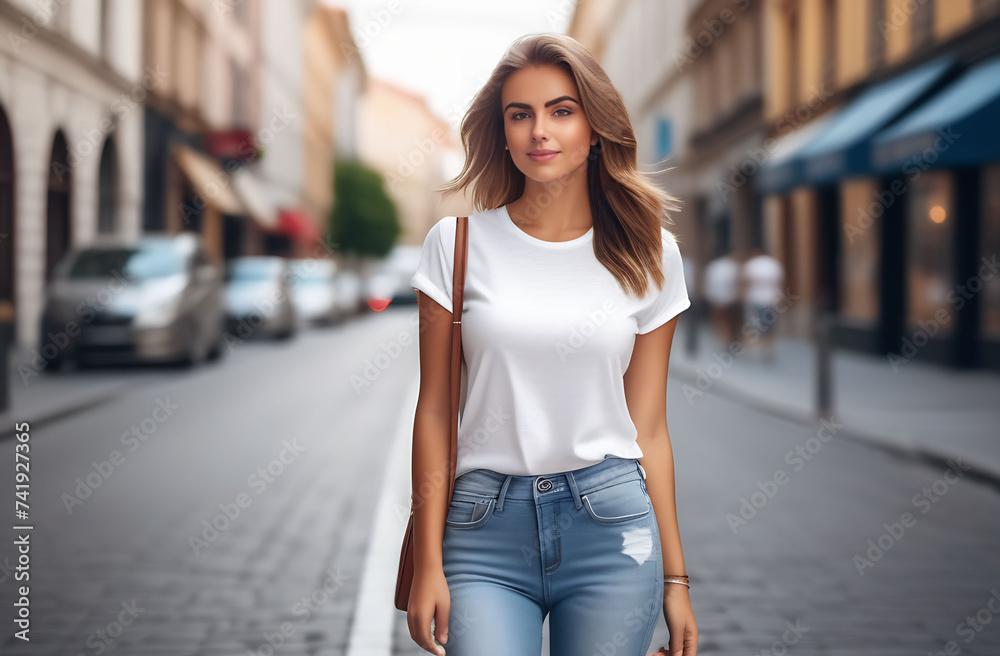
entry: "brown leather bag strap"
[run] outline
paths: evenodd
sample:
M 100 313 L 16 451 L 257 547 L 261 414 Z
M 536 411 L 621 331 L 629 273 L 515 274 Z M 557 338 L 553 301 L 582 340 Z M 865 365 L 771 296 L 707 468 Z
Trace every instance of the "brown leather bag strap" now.
M 453 274 L 453 323 L 451 365 L 451 413 L 450 478 L 448 497 L 449 506 L 453 493 L 457 461 L 458 425 L 458 413 L 460 398 L 461 368 L 463 352 L 462 347 L 461 322 L 466 274 L 468 243 L 468 217 L 457 217 Z
M 468 217 L 458 217 L 456 228 L 453 287 L 453 323 L 451 384 L 452 414 L 450 460 L 450 478 L 448 498 L 448 506 L 450 504 L 454 486 L 457 458 L 458 410 L 460 395 L 461 357 L 462 353 L 461 334 L 461 325 L 467 256 Z M 398 570 L 394 603 L 397 609 L 406 611 L 415 568 L 413 546 L 414 521 L 413 508 L 413 497 L 411 493 L 411 509 L 401 548 Z

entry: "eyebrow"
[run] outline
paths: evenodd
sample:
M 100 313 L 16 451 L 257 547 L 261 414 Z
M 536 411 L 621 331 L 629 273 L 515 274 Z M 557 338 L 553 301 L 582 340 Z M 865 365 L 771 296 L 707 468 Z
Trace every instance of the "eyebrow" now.
M 577 100 L 568 95 L 564 95 L 546 102 L 543 107 L 549 107 L 564 101 L 570 101 L 579 104 Z M 504 108 L 503 113 L 506 113 L 507 110 L 513 107 L 523 109 L 531 109 L 530 104 L 515 102 L 511 102 Z

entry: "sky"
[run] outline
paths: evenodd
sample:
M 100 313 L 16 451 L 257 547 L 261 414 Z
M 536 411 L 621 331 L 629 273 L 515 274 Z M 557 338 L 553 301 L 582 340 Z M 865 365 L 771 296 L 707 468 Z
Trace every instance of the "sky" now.
M 432 111 L 446 120 L 455 128 L 473 96 L 484 83 L 506 49 L 514 39 L 527 33 L 548 32 L 565 33 L 576 4 L 574 0 L 408 0 L 324 0 L 327 4 L 342 7 L 348 11 L 351 29 L 369 74 L 396 84 L 425 97 Z

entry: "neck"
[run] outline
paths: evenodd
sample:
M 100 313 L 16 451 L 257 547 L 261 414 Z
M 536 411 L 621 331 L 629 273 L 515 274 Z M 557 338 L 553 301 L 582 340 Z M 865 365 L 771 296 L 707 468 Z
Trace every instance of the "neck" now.
M 568 177 L 548 182 L 539 182 L 526 177 L 524 193 L 516 200 L 508 204 L 508 210 L 515 222 L 536 228 L 540 232 L 551 235 L 585 232 L 594 226 L 590 204 L 586 165 L 580 167 Z

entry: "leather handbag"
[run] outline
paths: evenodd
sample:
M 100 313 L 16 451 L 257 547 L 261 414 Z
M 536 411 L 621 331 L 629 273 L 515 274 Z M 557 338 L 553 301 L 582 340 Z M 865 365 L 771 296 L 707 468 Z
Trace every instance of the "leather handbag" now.
M 450 505 L 454 487 L 457 455 L 458 413 L 460 396 L 462 347 L 461 334 L 461 320 L 467 259 L 468 216 L 457 218 L 452 290 L 453 323 L 451 347 L 451 431 L 448 505 Z M 409 518 L 403 540 L 398 568 L 395 597 L 395 607 L 399 610 L 406 611 L 414 572 L 413 538 L 413 496 L 411 492 L 411 505 Z

